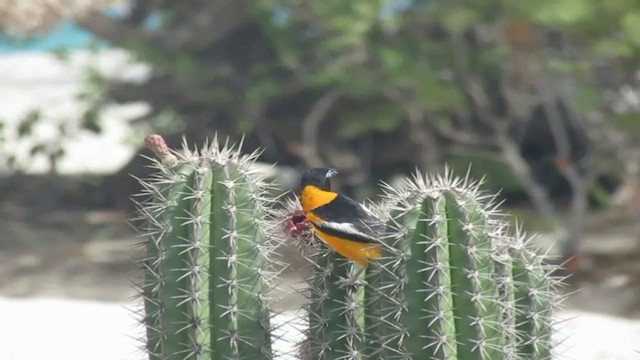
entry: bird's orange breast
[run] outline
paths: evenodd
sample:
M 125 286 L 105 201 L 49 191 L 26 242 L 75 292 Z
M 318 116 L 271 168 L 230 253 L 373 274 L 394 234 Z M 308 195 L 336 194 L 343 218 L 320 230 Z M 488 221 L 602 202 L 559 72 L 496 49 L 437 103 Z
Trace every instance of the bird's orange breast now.
M 323 220 L 319 218 L 315 219 L 309 218 L 308 216 L 311 211 L 312 210 L 318 207 L 326 204 L 334 200 L 338 195 L 337 193 L 329 191 L 323 190 L 315 186 L 311 185 L 307 185 L 302 189 L 300 199 L 301 204 L 303 208 L 303 211 L 310 221 L 316 221 Z

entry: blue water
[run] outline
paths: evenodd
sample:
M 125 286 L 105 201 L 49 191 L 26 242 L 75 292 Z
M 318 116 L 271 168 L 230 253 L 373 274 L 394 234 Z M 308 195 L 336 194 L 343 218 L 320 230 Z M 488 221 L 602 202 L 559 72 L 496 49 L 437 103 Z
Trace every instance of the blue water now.
M 39 51 L 72 50 L 93 47 L 104 48 L 110 46 L 107 42 L 100 40 L 87 31 L 73 22 L 69 21 L 62 22 L 45 34 L 37 34 L 28 38 L 16 37 L 4 34 L 0 35 L 0 54 L 4 54 L 19 51 Z
M 63 50 L 71 50 L 91 48 L 107 48 L 111 46 L 109 43 L 96 37 L 90 32 L 81 27 L 72 21 L 63 21 L 46 33 L 33 35 L 27 38 L 21 37 L 17 37 L 0 33 L 0 54 L 4 54 L 19 51 L 33 51 L 37 52 Z M 147 30 L 156 30 L 162 26 L 163 18 L 159 12 L 154 12 L 148 16 L 142 26 Z M 105 10 L 106 15 L 118 19 L 124 16 L 125 8 L 112 7 Z

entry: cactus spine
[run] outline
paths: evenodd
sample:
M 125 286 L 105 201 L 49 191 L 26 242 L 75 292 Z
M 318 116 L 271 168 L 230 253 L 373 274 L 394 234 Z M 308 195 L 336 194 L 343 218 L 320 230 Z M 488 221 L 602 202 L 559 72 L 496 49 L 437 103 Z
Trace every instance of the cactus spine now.
M 262 177 L 251 169 L 257 155 L 243 156 L 234 146 L 219 146 L 216 140 L 199 151 L 190 151 L 186 145 L 180 153 L 169 152 L 161 138 L 147 138 L 148 144 L 155 141 L 155 151 L 160 159 L 154 163 L 158 171 L 152 179 L 143 181 L 148 199 L 139 204 L 141 217 L 146 224 L 145 243 L 147 254 L 144 262 L 145 276 L 140 290 L 144 300 L 146 314 L 143 321 L 147 331 L 147 350 L 150 360 L 251 359 L 268 359 L 272 358 L 268 297 L 270 272 L 267 260 L 271 248 L 265 235 L 266 200 L 264 195 L 267 188 Z
M 498 215 L 490 198 L 480 192 L 477 184 L 453 179 L 449 175 L 442 178 L 427 178 L 417 175 L 399 191 L 387 186 L 385 198 L 377 210 L 386 226 L 382 240 L 386 246 L 384 258 L 370 262 L 363 279 L 354 277 L 354 264 L 345 264 L 343 259 L 321 256 L 310 285 L 310 329 L 306 343 L 323 351 L 311 351 L 307 356 L 312 359 L 509 359 L 547 359 L 551 357 L 551 310 L 558 303 L 552 290 L 557 284 L 544 267 L 540 258 L 527 248 L 525 237 L 517 231 L 514 235 L 504 220 Z

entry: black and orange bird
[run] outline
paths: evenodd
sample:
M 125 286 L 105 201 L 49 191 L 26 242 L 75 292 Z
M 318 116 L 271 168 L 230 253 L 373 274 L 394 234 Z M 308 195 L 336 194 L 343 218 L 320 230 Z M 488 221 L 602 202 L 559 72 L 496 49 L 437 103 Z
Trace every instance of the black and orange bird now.
M 340 254 L 353 261 L 363 266 L 368 266 L 368 259 L 378 259 L 382 254 L 381 244 L 379 238 L 381 234 L 377 234 L 375 229 L 379 228 L 379 220 L 363 205 L 344 195 L 331 191 L 331 185 L 330 178 L 338 172 L 334 169 L 328 168 L 314 168 L 304 171 L 302 176 L 300 200 L 304 215 L 311 224 L 315 233 L 328 245 Z

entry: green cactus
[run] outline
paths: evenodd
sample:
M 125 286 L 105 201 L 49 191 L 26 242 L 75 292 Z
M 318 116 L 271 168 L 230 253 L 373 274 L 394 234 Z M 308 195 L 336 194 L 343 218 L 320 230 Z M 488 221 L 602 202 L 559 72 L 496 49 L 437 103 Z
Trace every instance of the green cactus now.
M 551 357 L 552 310 L 558 302 L 553 289 L 557 284 L 536 254 L 528 249 L 525 237 L 518 231 L 513 232 L 497 212 L 491 198 L 480 192 L 477 185 L 447 177 L 427 178 L 417 175 L 398 191 L 386 186 L 384 200 L 372 209 L 378 216 L 384 257 L 370 262 L 366 270 L 322 246 L 311 246 L 309 257 L 315 269 L 307 290 L 306 338 L 296 359 L 464 359 L 546 359 Z M 290 201 L 277 211 L 273 210 L 262 175 L 252 165 L 257 155 L 242 156 L 236 146 L 218 146 L 216 139 L 200 151 L 190 151 L 186 146 L 178 154 L 170 151 L 159 136 L 150 136 L 146 143 L 157 155 L 155 177 L 144 181 L 146 199 L 140 202 L 140 214 L 146 225 L 145 238 L 146 256 L 143 262 L 145 274 L 140 290 L 145 306 L 146 348 L 150 360 L 257 359 L 292 358 L 286 349 L 273 349 L 278 336 L 292 337 L 271 324 L 269 301 L 274 263 L 270 235 L 274 229 L 288 228 L 281 240 L 290 241 L 293 234 L 309 243 L 309 229 L 295 201 Z
M 551 357 L 552 308 L 559 302 L 552 289 L 558 284 L 543 265 L 540 257 L 527 248 L 526 238 L 518 231 L 512 234 L 507 224 L 496 211 L 492 199 L 478 190 L 478 185 L 447 177 L 427 178 L 417 175 L 399 191 L 387 186 L 385 198 L 376 210 L 386 230 L 381 239 L 385 245 L 385 255 L 379 260 L 371 261 L 363 277 L 358 277 L 357 266 L 334 254 L 323 251 L 311 258 L 317 268 L 309 284 L 310 309 L 305 358 L 312 359 L 514 359 L 547 359 Z
M 268 201 L 265 195 L 268 188 L 263 181 L 263 176 L 253 170 L 252 164 L 257 155 L 243 156 L 234 146 L 219 146 L 216 139 L 200 151 L 190 151 L 186 145 L 180 153 L 171 153 L 158 135 L 151 135 L 146 142 L 159 158 L 155 163 L 157 171 L 154 178 L 142 182 L 146 190 L 146 200 L 139 202 L 140 213 L 146 225 L 145 244 L 147 251 L 144 261 L 145 276 L 140 291 L 144 301 L 146 315 L 143 320 L 147 335 L 146 349 L 150 360 L 249 359 L 272 359 L 269 304 L 268 299 L 270 275 L 268 258 L 271 247 L 265 235 Z

